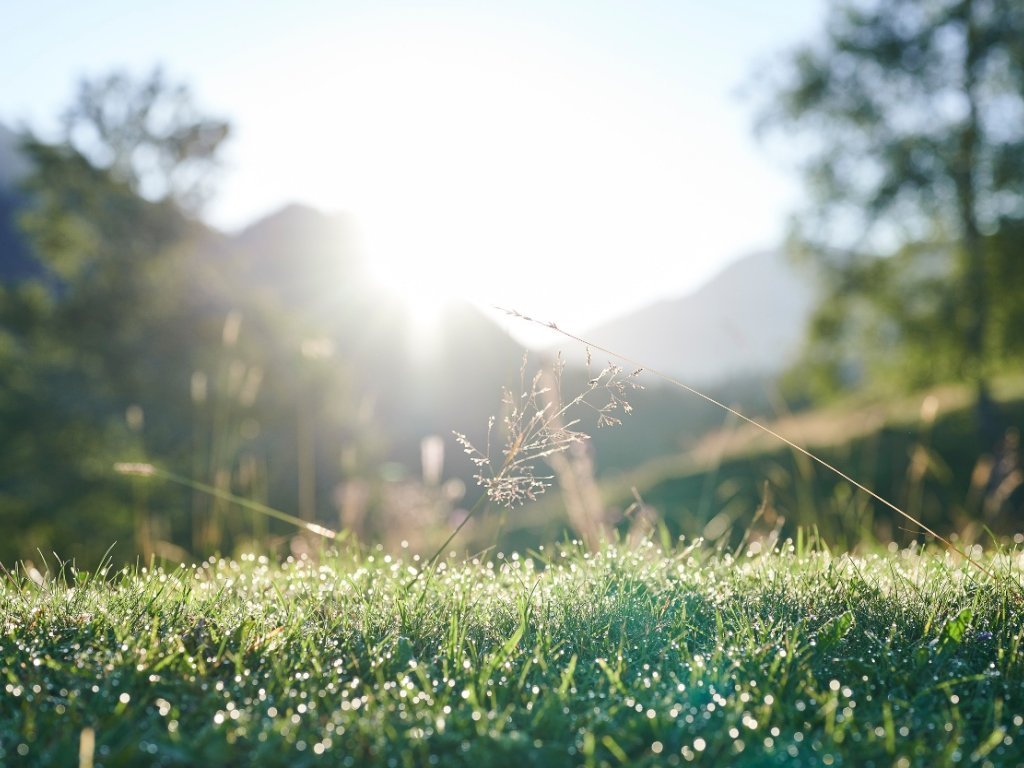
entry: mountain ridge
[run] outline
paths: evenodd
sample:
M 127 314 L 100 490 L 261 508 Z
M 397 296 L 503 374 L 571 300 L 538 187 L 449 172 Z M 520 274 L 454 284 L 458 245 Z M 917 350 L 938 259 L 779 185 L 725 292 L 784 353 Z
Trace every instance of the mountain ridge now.
M 715 276 L 690 293 L 674 298 L 663 299 L 591 328 L 583 335 L 597 345 L 623 353 L 665 373 L 704 385 L 742 376 L 776 374 L 792 361 L 799 348 L 815 299 L 811 276 L 799 272 L 780 252 L 768 250 L 753 253 L 731 262 Z

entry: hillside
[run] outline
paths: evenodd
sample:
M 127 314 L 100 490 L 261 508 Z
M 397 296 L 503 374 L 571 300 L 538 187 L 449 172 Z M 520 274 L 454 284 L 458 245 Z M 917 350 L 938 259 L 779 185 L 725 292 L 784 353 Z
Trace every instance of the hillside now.
M 583 335 L 595 343 L 613 350 L 629 350 L 630 357 L 690 383 L 709 384 L 740 376 L 771 374 L 781 371 L 792 359 L 798 348 L 813 302 L 813 289 L 807 276 L 800 273 L 779 252 L 771 251 L 749 255 L 731 264 L 710 281 L 689 295 L 662 301 L 596 327 Z
M 18 136 L 0 123 L 0 283 L 20 280 L 38 273 L 29 255 L 23 240 L 17 229 L 15 218 L 17 209 L 21 203 L 21 199 L 16 186 L 26 171 L 26 165 L 18 150 Z
M 451 501 L 471 506 L 479 492 L 473 484 L 474 467 L 454 441 L 452 431 L 464 432 L 478 446 L 486 441 L 489 416 L 501 417 L 502 388 L 517 387 L 524 349 L 472 304 L 450 305 L 432 331 L 397 298 L 369 279 L 348 218 L 293 204 L 259 220 L 235 234 L 223 233 L 194 220 L 182 222 L 178 239 L 164 249 L 140 250 L 140 276 L 161 274 L 158 294 L 167 303 L 138 308 L 140 318 L 153 326 L 119 351 L 102 383 L 112 394 L 83 416 L 91 426 L 109 422 L 121 430 L 122 412 L 144 412 L 143 448 L 152 461 L 167 463 L 188 476 L 225 477 L 245 494 L 253 493 L 273 505 L 336 525 L 340 523 L 367 538 L 385 537 L 400 525 L 424 528 L 424 538 L 446 529 L 443 504 L 420 514 L 407 498 L 421 472 L 425 439 L 438 435 L 445 447 L 441 478 L 468 486 Z M 599 473 L 626 472 L 653 458 L 679 452 L 718 422 L 673 388 L 654 386 L 629 397 L 638 414 L 621 430 L 603 430 L 596 436 L 594 465 Z M 207 546 L 221 536 L 216 519 L 208 525 L 213 534 L 198 530 L 185 518 L 203 519 L 209 505 L 192 500 L 192 508 L 166 517 L 161 541 Z M 64 526 L 28 528 L 7 551 L 68 550 Z M 578 391 L 590 375 L 582 368 L 583 350 L 568 349 L 567 391 Z M 763 382 L 750 378 L 730 394 L 715 393 L 731 402 L 765 401 Z M 0 282 L 11 284 L 24 277 L 14 245 L 0 253 Z M 125 486 L 119 478 L 104 478 L 96 493 L 120 497 Z M 115 462 L 124 453 L 105 438 L 97 436 L 88 451 L 111 451 Z M 21 473 L 33 487 L 45 487 L 38 460 Z M 54 427 L 23 433 L 26 444 L 36 445 L 39 436 L 58 441 Z M 247 521 L 229 518 L 224 536 L 247 536 Z M 130 538 L 131 533 L 110 524 L 107 538 Z M 642 339 L 672 343 L 672 336 L 657 330 Z M 168 508 L 170 492 L 150 499 L 155 508 Z M 413 522 L 389 518 L 386 509 L 414 515 Z M 66 390 L 38 392 L 40 403 Z M 98 520 L 112 502 L 95 503 Z M 70 367 L 69 376 L 84 375 L 82 367 Z M 25 520 L 45 517 L 44 512 L 26 514 Z M 85 410 L 83 395 L 71 404 Z M 354 522 L 347 509 L 362 509 Z M 632 339 L 621 348 L 638 350 Z M 544 356 L 531 354 L 531 367 Z M 39 510 L 59 508 L 47 502 Z

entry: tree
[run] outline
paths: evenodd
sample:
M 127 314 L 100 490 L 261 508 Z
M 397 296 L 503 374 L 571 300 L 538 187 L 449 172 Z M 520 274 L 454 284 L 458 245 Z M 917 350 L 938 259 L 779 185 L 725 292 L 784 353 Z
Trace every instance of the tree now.
M 189 180 L 203 177 L 199 166 L 213 167 L 220 142 L 189 138 L 206 135 L 212 122 L 195 114 L 182 87 L 170 87 L 157 74 L 140 85 L 120 74 L 94 84 L 83 83 L 78 103 L 68 114 L 69 143 L 51 146 L 26 135 L 21 145 L 29 167 L 17 216 L 35 267 L 26 278 L 0 285 L 0 517 L 27 542 L 47 553 L 55 547 L 95 562 L 112 539 L 140 538 L 141 503 L 123 480 L 110 477 L 113 461 L 158 456 L 173 463 L 188 447 L 189 381 L 200 320 L 192 310 L 185 242 L 202 227 L 185 216 L 180 204 L 196 200 Z M 103 543 L 82 540 L 81 530 L 108 531 Z M 109 149 L 109 160 L 102 167 L 85 155 Z M 147 199 L 138 194 L 146 187 L 166 190 Z M 176 157 L 193 169 L 184 175 L 171 160 Z M 147 117 L 164 110 L 158 131 Z M 11 553 L 11 539 L 0 545 L 0 558 Z M 169 99 L 178 111 L 167 112 L 160 106 Z M 144 158 L 159 158 L 157 166 L 141 164 Z M 213 133 L 227 135 L 223 126 Z
M 173 249 L 189 238 L 196 228 L 181 208 L 198 202 L 200 191 L 209 192 L 209 173 L 218 163 L 218 153 L 228 132 L 228 124 L 200 115 L 186 86 L 168 83 L 159 69 L 138 82 L 122 72 L 82 83 L 73 106 L 64 113 L 68 142 L 54 147 L 27 136 L 23 149 L 32 170 L 23 184 L 28 202 L 19 218 L 54 301 L 53 328 L 76 354 L 93 356 L 92 369 L 99 369 L 129 397 L 153 389 L 162 377 L 141 375 L 154 367 L 141 363 L 157 354 L 155 341 L 166 335 L 169 317 L 182 318 L 183 300 L 188 294 L 183 248 Z M 169 343 L 169 348 L 182 350 L 184 345 Z
M 193 496 L 177 487 L 114 476 L 114 462 L 151 461 L 180 475 L 308 516 L 328 509 L 339 479 L 364 472 L 380 435 L 369 409 L 376 385 L 357 395 L 353 383 L 356 357 L 382 376 L 392 373 L 375 342 L 382 317 L 351 262 L 339 271 L 340 231 L 323 216 L 291 210 L 237 238 L 225 238 L 182 211 L 176 168 L 134 167 L 135 157 L 175 157 L 177 150 L 163 151 L 159 132 L 135 129 L 162 102 L 163 89 L 115 77 L 84 85 L 67 143 L 53 146 L 25 136 L 22 147 L 30 166 L 18 215 L 34 267 L 26 277 L 0 275 L 0 518 L 13 534 L 0 541 L 0 564 L 41 551 L 95 565 L 113 540 L 120 542 L 114 558 L 191 549 L 196 556 L 226 550 L 258 534 L 259 522 L 204 496 Z M 163 126 L 169 137 L 189 135 L 209 121 L 186 108 L 184 124 Z M 189 160 L 215 165 L 218 142 Z M 144 195 L 147 175 L 169 193 Z M 329 273 L 342 278 L 325 289 Z M 329 360 L 332 345 L 341 352 Z
M 168 83 L 162 70 L 157 68 L 141 82 L 122 72 L 115 72 L 101 79 L 81 81 L 75 101 L 63 116 L 66 140 L 83 154 L 93 165 L 110 170 L 115 179 L 125 182 L 134 191 L 152 200 L 171 199 L 185 209 L 197 209 L 210 194 L 209 179 L 217 164 L 217 154 L 229 132 L 227 122 L 200 115 L 188 86 Z
M 844 356 L 835 352 L 843 343 L 870 334 L 875 360 L 912 383 L 951 377 L 976 384 L 980 403 L 987 401 L 986 384 L 1001 360 L 1020 351 L 1019 295 L 1007 290 L 1007 278 L 1019 284 L 1022 223 L 1024 219 L 1024 3 L 998 0 L 837 0 L 830 6 L 823 40 L 797 49 L 776 72 L 761 125 L 801 137 L 800 159 L 812 205 L 795 219 L 792 241 L 796 251 L 815 263 L 825 278 L 827 294 L 813 323 L 812 338 L 829 353 L 832 381 L 842 379 Z

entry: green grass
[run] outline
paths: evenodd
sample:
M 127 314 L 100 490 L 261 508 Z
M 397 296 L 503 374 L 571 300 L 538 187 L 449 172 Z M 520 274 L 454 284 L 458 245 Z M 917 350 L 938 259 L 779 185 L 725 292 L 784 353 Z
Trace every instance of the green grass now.
M 991 576 L 934 551 L 899 551 L 854 558 L 785 545 L 774 552 L 730 555 L 680 547 L 667 555 L 648 543 L 634 550 L 614 545 L 590 555 L 569 544 L 532 553 L 444 563 L 438 573 L 409 586 L 416 563 L 365 549 L 275 565 L 255 556 L 171 570 L 130 569 L 102 574 L 24 572 L 3 581 L 0 604 L 0 763 L 7 765 L 579 765 L 871 765 L 1024 764 L 1024 614 L 1020 585 L 1024 554 L 1013 551 L 983 557 Z

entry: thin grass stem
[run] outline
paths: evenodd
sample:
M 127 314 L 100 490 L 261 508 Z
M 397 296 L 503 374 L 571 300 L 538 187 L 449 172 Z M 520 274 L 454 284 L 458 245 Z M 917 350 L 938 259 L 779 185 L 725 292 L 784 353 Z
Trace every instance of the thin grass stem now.
M 114 470 L 120 474 L 141 477 L 156 477 L 195 490 L 208 494 L 218 499 L 236 504 L 244 508 L 287 523 L 313 534 L 336 541 L 343 541 L 348 535 L 347 531 L 336 532 L 323 526 L 305 520 L 264 504 L 234 494 L 199 481 L 181 476 L 148 463 L 119 463 L 114 465 Z

